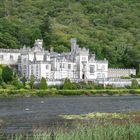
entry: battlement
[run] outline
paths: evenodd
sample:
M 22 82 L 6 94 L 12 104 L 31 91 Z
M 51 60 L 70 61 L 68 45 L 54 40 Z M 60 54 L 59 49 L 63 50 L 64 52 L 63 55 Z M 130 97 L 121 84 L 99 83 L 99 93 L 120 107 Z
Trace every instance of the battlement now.
M 89 49 L 86 49 L 84 46 L 83 48 L 79 48 L 79 53 L 83 55 L 89 55 Z
M 19 53 L 21 51 L 18 49 L 6 49 L 2 48 L 1 47 L 0 52 L 5 53 Z
M 127 71 L 125 70 L 130 71 L 136 71 L 136 69 L 130 68 L 132 69 L 120 68 L 109 68 L 109 70 L 116 71 Z
M 132 69 L 118 68 L 109 68 L 108 71 L 108 75 L 109 79 L 111 77 L 119 77 L 117 78 L 122 77 L 129 77 L 131 75 L 136 75 L 136 69 Z

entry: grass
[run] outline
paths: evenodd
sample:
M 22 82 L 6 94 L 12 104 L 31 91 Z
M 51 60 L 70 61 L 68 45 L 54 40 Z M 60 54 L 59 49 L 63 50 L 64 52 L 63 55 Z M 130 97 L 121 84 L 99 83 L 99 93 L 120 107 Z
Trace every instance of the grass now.
M 105 123 L 101 125 L 102 124 L 95 122 L 97 123 L 83 125 L 79 125 L 75 128 L 72 130 L 65 130 L 59 129 L 55 131 L 46 131 L 48 132 L 40 131 L 36 131 L 31 135 L 25 135 L 19 134 L 11 136 L 7 136 L 1 135 L 0 138 L 2 140 L 140 140 L 140 125 L 132 122 L 121 125 L 123 124 L 121 124 Z
M 91 119 L 91 120 L 85 122 L 83 121 L 74 121 L 74 123 L 69 124 L 62 127 L 47 128 L 38 130 L 34 130 L 33 133 L 28 134 L 22 133 L 24 134 L 1 134 L 0 136 L 0 140 L 140 140 L 140 122 L 135 120 L 139 116 L 140 112 L 117 113 L 111 113 L 96 112 L 92 113 L 76 115 L 63 115 L 59 116 L 65 119 L 84 120 L 85 117 Z

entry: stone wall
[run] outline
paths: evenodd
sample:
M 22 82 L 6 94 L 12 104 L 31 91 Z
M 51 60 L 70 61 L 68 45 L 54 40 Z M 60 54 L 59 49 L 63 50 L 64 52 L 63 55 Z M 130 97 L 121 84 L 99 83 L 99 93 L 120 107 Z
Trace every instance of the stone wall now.
M 109 68 L 108 71 L 108 78 L 116 78 L 125 77 L 129 77 L 131 75 L 136 75 L 136 69 L 117 69 Z

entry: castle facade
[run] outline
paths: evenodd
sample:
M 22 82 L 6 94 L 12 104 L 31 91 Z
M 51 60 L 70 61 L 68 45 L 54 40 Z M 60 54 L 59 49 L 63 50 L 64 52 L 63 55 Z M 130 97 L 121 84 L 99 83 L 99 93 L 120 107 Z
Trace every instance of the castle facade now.
M 102 60 L 96 60 L 95 56 L 96 55 L 89 52 L 89 49 L 85 48 L 80 48 L 77 43 L 77 40 L 73 38 L 70 42 L 71 42 L 71 51 L 66 53 L 60 53 L 54 52 L 51 48 L 49 52 L 43 48 L 43 40 L 35 40 L 34 48 L 30 48 L 25 46 L 23 48 L 19 49 L 0 49 L 0 64 L 15 65 L 19 66 L 18 67 L 18 72 L 21 77 L 25 76 L 25 77 L 29 79 L 33 74 L 35 76 L 36 80 L 40 80 L 43 76 L 45 79 L 54 81 L 53 80 L 57 81 L 58 80 L 62 80 L 66 78 L 68 78 L 73 81 L 78 80 L 85 80 L 90 81 L 98 79 L 106 79 L 110 77 L 108 76 L 114 76 L 114 70 L 116 74 L 117 72 L 115 68 L 115 70 L 111 69 L 112 70 L 108 69 L 108 62 L 106 59 Z M 135 70 L 131 69 L 133 70 L 126 70 L 123 74 L 124 76 L 132 74 L 134 75 L 136 74 Z

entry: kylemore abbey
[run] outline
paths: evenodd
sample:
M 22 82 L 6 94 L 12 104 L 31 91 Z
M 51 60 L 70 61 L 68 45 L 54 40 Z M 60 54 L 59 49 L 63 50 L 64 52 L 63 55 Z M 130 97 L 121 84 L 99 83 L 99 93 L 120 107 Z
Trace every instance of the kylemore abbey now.
M 105 58 L 102 60 L 96 60 L 95 54 L 90 53 L 89 49 L 85 48 L 80 48 L 77 43 L 77 41 L 74 37 L 70 40 L 71 46 L 71 51 L 69 52 L 58 53 L 53 51 L 53 47 L 48 51 L 43 48 L 43 40 L 37 39 L 39 40 L 35 40 L 34 47 L 32 48 L 24 46 L 23 48 L 19 49 L 0 49 L 0 64 L 5 64 L 13 66 L 16 66 L 19 74 L 22 78 L 24 76 L 29 79 L 31 75 L 35 76 L 36 81 L 38 81 L 43 77 L 47 79 L 47 81 L 62 81 L 66 78 L 70 79 L 72 81 L 77 81 L 84 80 L 88 81 L 101 80 L 105 80 L 111 78 L 119 78 L 123 76 L 126 77 L 132 75 L 136 75 L 136 70 L 134 69 L 118 69 L 108 68 L 108 64 L 109 62 Z

